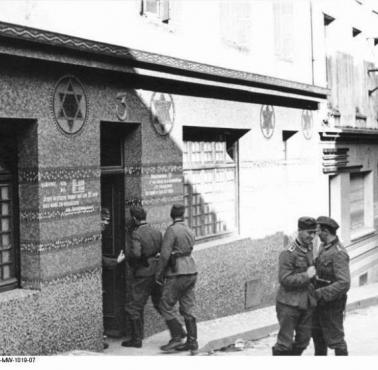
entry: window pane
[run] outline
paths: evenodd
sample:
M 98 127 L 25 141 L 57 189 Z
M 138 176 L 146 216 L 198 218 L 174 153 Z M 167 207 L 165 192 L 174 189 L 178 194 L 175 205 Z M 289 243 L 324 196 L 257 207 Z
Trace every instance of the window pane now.
M 10 242 L 9 234 L 2 234 L 1 237 L 1 243 L 2 247 L 6 247 L 9 246 Z
M 364 174 L 351 174 L 350 181 L 350 207 L 351 225 L 351 229 L 354 230 L 364 227 Z
M 10 270 L 10 266 L 8 265 L 4 265 L 2 269 L 3 269 L 3 280 L 7 280 L 11 278 Z
M 219 233 L 229 232 L 235 230 L 236 216 L 236 200 L 235 195 L 237 186 L 235 173 L 236 169 L 236 164 L 227 154 L 227 145 L 225 141 L 186 141 L 185 146 L 189 155 L 184 156 L 184 174 L 185 178 L 184 195 L 185 202 L 189 224 L 194 230 L 197 237 L 202 236 L 210 236 Z
M 9 215 L 9 204 L 7 203 L 2 203 L 1 206 L 1 215 Z
M 2 218 L 1 221 L 1 231 L 9 231 L 9 219 L 7 218 Z
M 4 251 L 1 253 L 2 257 L 1 263 L 6 263 L 10 262 L 10 251 Z
M 8 200 L 9 198 L 9 187 L 7 186 L 1 186 L 0 199 L 3 200 Z

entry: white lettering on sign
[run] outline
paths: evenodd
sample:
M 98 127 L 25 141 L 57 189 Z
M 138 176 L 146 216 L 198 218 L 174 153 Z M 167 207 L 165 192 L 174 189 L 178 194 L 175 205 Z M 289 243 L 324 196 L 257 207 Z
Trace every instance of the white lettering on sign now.
M 145 190 L 144 192 L 146 196 L 169 195 L 182 192 L 182 186 L 183 178 L 180 174 L 164 173 L 159 174 L 152 174 L 147 177 L 145 185 Z
M 63 208 L 63 210 L 66 215 L 70 214 L 87 213 L 93 211 L 94 207 L 91 205 L 86 205 L 85 203 L 96 201 L 99 197 L 99 193 L 95 191 L 85 191 L 85 180 L 81 179 L 73 179 L 72 181 L 46 182 L 41 183 L 42 195 L 42 209 L 48 209 Z M 70 192 L 66 191 L 70 189 Z

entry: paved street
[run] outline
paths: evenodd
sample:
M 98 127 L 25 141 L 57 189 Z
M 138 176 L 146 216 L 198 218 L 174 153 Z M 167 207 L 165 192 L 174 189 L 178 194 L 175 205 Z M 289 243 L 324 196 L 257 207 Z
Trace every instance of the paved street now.
M 347 313 L 345 321 L 346 338 L 348 345 L 350 355 L 367 356 L 378 355 L 378 306 L 371 306 L 371 307 L 360 309 Z M 224 351 L 218 351 L 213 354 L 219 356 L 225 355 L 230 356 L 271 356 L 271 348 L 274 344 L 276 340 L 276 333 L 260 340 L 246 343 L 240 340 L 240 348 L 244 345 L 244 349 L 238 351 L 231 347 Z M 314 351 L 313 346 L 311 341 L 310 345 L 303 354 L 307 356 L 312 356 Z M 328 354 L 333 355 L 332 349 Z

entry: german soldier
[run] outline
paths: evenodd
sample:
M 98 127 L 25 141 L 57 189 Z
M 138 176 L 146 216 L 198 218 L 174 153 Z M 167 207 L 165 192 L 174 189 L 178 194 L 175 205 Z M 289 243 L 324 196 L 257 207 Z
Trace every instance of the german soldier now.
M 121 345 L 125 347 L 142 347 L 143 328 L 143 317 L 144 307 L 150 295 L 155 308 L 159 311 L 158 306 L 160 298 L 160 288 L 155 281 L 155 275 L 157 264 L 157 258 L 161 248 L 162 236 L 160 232 L 149 225 L 146 221 L 146 211 L 140 206 L 131 206 L 130 213 L 134 220 L 135 226 L 131 235 L 131 246 L 130 255 L 128 256 L 129 262 L 134 268 L 134 278 L 131 284 L 131 300 L 125 304 L 125 310 L 131 321 L 131 328 L 132 334 L 130 340 L 123 341 Z
M 335 355 L 348 355 L 347 345 L 344 336 L 343 320 L 347 297 L 347 292 L 350 286 L 349 256 L 337 237 L 336 232 L 339 226 L 336 221 L 331 218 L 325 216 L 321 216 L 317 219 L 318 229 L 318 233 L 321 243 L 319 254 L 315 262 L 317 274 L 315 296 L 318 302 L 314 313 L 312 334 L 315 348 L 315 355 L 327 355 L 327 348 L 335 349 Z
M 191 255 L 195 241 L 195 237 L 193 232 L 184 222 L 183 218 L 185 210 L 184 205 L 178 204 L 173 204 L 170 215 L 174 223 L 168 227 L 164 236 L 158 267 L 156 274 L 156 281 L 163 286 L 162 296 L 159 307 L 162 315 L 165 320 L 171 335 L 171 339 L 167 344 L 160 347 L 163 351 L 169 352 L 177 350 L 182 351 L 190 350 L 192 354 L 196 353 L 198 349 L 196 319 L 193 313 L 195 302 L 194 290 L 197 278 L 197 270 L 194 260 Z M 182 340 L 185 336 L 185 332 L 178 318 L 175 309 L 176 302 L 179 302 L 179 312 L 184 318 L 187 331 L 187 340 L 184 344 Z
M 279 260 L 279 280 L 280 286 L 277 294 L 276 303 L 276 311 L 280 327 L 275 346 L 272 349 L 273 356 L 280 356 L 301 355 L 311 339 L 311 324 L 313 308 L 316 304 L 313 294 L 314 289 L 312 280 L 316 273 L 313 265 L 312 244 L 316 231 L 316 220 L 310 217 L 301 217 L 298 221 L 298 231 L 297 238 L 290 244 L 288 249 L 280 253 Z

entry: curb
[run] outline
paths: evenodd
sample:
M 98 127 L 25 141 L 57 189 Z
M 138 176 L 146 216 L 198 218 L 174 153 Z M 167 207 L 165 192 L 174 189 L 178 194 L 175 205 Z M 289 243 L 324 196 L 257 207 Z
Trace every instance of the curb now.
M 253 340 L 258 340 L 268 336 L 273 332 L 278 330 L 279 328 L 278 322 L 277 322 L 259 327 L 243 332 L 208 341 L 205 345 L 201 346 L 199 350 L 201 353 L 205 352 L 209 353 L 224 347 L 234 344 L 237 339 L 241 339 L 245 341 Z M 358 309 L 364 308 L 375 305 L 378 305 L 378 288 L 375 293 L 369 295 L 365 298 L 362 297 L 354 300 L 352 296 L 350 303 L 347 303 L 346 310 L 348 312 Z M 264 309 L 269 309 L 275 312 L 275 306 L 270 306 Z M 375 288 L 377 288 L 378 284 L 371 284 L 376 285 Z M 356 289 L 365 289 L 361 287 Z

